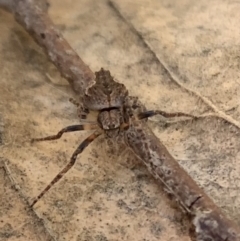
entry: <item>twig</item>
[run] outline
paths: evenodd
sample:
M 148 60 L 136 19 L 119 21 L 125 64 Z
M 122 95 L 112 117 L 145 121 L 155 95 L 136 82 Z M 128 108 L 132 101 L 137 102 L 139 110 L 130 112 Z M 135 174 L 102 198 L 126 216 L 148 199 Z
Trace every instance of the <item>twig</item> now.
M 53 62 L 60 72 L 62 76 L 64 76 L 77 94 L 83 95 L 85 90 L 93 84 L 94 84 L 94 79 L 95 77 L 93 73 L 89 68 L 76 53 L 58 30 L 49 17 L 47 11 L 47 4 L 45 0 L 0 0 L 0 7 L 2 7 L 13 13 L 15 18 L 31 35 L 35 40 L 45 51 L 52 62 Z
M 133 130 L 130 129 L 131 134 L 127 133 L 125 137 L 130 139 L 127 142 L 136 155 L 141 158 L 155 178 L 165 185 L 166 188 L 174 195 L 176 199 L 190 216 L 192 223 L 191 236 L 192 240 L 201 241 L 213 240 L 218 241 L 235 241 L 240 240 L 240 229 L 224 215 L 221 211 L 204 192 L 183 169 L 169 153 L 165 147 L 145 124 L 137 122 L 132 126 Z M 93 84 L 93 74 L 55 28 L 45 9 L 38 4 L 39 1 L 29 0 L 8 0 L 15 4 L 9 4 L 14 15 L 17 20 L 34 38 L 45 50 L 53 63 L 55 64 L 63 76 L 68 79 L 74 91 L 81 95 L 86 91 L 89 86 Z M 6 1 L 0 0 L 0 6 L 3 6 Z M 141 140 L 141 145 L 135 140 Z M 134 141 L 130 140 L 134 137 Z
M 240 240 L 240 229 L 223 214 L 222 212 L 196 183 L 175 160 L 171 155 L 166 148 L 146 125 L 145 123 L 135 122 L 131 129 L 130 129 L 126 135 L 126 139 L 129 146 L 134 152 L 145 164 L 152 175 L 166 187 L 168 192 L 174 196 L 176 200 L 190 216 L 190 219 L 192 223 L 191 232 L 190 234 L 193 241 L 206 241 L 210 240 L 219 241 L 235 241 Z

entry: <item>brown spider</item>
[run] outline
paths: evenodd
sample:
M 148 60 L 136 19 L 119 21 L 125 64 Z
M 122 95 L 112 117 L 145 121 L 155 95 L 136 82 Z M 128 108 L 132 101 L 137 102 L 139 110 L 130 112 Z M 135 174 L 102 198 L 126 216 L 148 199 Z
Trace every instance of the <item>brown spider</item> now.
M 97 118 L 95 122 L 69 126 L 64 128 L 54 135 L 43 138 L 32 139 L 32 142 L 39 141 L 55 140 L 60 138 L 64 133 L 85 130 L 96 130 L 80 144 L 74 152 L 69 162 L 55 177 L 51 182 L 34 200 L 31 205 L 32 208 L 37 202 L 55 183 L 59 181 L 62 177 L 75 163 L 77 156 L 93 141 L 99 136 L 104 133 L 108 138 L 115 138 L 122 132 L 123 132 L 130 127 L 132 118 L 135 120 L 140 120 L 159 114 L 167 118 L 172 117 L 186 116 L 187 117 L 192 117 L 194 116 L 179 112 L 175 113 L 167 113 L 163 111 L 144 111 L 137 114 L 133 114 L 133 110 L 140 106 L 138 103 L 137 98 L 129 97 L 128 91 L 124 85 L 115 81 L 111 75 L 110 72 L 101 68 L 99 72 L 96 72 L 95 84 L 88 89 L 82 99 L 82 105 L 81 105 L 72 99 L 69 100 L 78 107 L 80 120 L 86 120 L 90 111 L 97 111 Z M 135 101 L 129 101 L 133 99 Z

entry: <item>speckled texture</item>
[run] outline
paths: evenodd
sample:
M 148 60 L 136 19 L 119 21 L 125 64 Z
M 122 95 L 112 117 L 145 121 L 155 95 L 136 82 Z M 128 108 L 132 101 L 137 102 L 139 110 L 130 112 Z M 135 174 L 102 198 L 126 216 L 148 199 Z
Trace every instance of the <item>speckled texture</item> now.
M 132 6 L 128 1 L 115 1 L 119 8 L 144 37 L 154 52 L 152 52 L 122 19 L 103 1 L 86 1 L 50 1 L 50 15 L 71 45 L 94 72 L 102 67 L 110 69 L 112 74 L 129 89 L 130 94 L 139 96 L 142 102 L 149 108 L 197 113 L 207 110 L 206 106 L 171 82 L 153 53 L 163 58 L 174 71 L 185 79 L 185 83 L 209 98 L 218 106 L 236 119 L 239 119 L 239 100 L 237 96 L 239 85 L 239 60 L 238 55 L 239 28 L 239 6 L 237 2 L 227 3 L 223 1 L 201 1 L 197 4 L 190 1 L 149 1 L 147 6 L 140 2 Z M 106 141 L 100 139 L 87 148 L 86 152 L 80 156 L 74 168 L 35 208 L 53 237 L 57 240 L 172 240 L 189 240 L 185 219 L 172 205 L 166 195 L 143 166 L 128 151 L 108 149 Z M 4 127 L 2 136 L 4 144 L 1 148 L 1 155 L 9 158 L 11 171 L 28 198 L 32 200 L 66 163 L 75 148 L 89 133 L 82 133 L 65 135 L 63 139 L 46 145 L 43 143 L 32 146 L 24 142 L 34 136 L 53 134 L 65 126 L 78 123 L 77 113 L 74 107 L 67 99 L 73 95 L 68 86 L 32 39 L 15 23 L 10 15 L 0 11 L 1 45 L 1 67 L 0 110 Z M 214 118 L 165 126 L 158 122 L 148 123 L 178 161 L 227 214 L 231 219 L 240 224 L 238 207 L 240 203 L 239 192 L 239 130 Z M 24 217 L 24 213 L 17 208 L 13 216 Z M 13 237 L 17 240 L 25 240 L 20 227 L 20 235 Z M 52 76 L 55 85 L 50 84 L 45 72 Z M 0 195 L 8 196 L 7 192 L 3 191 Z M 15 206 L 21 205 L 20 202 L 14 201 Z M 33 236 L 31 240 L 39 240 Z

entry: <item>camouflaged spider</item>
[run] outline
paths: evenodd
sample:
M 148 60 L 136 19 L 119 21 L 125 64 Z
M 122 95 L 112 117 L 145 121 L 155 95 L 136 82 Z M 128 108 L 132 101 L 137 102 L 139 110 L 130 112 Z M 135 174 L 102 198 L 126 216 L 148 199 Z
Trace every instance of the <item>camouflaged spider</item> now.
M 133 104 L 130 104 L 130 98 L 128 94 L 128 91 L 124 85 L 115 81 L 111 75 L 110 72 L 101 68 L 100 71 L 95 73 L 96 76 L 94 85 L 87 89 L 86 93 L 81 100 L 82 100 L 82 105 L 71 99 L 70 100 L 72 103 L 78 106 L 80 120 L 86 121 L 89 113 L 93 111 L 97 112 L 97 117 L 94 123 L 88 123 L 69 126 L 64 128 L 54 135 L 43 138 L 32 139 L 32 142 L 39 141 L 55 140 L 60 138 L 64 133 L 85 130 L 95 130 L 92 134 L 85 139 L 77 148 L 74 152 L 69 162 L 55 177 L 51 182 L 34 200 L 31 205 L 32 208 L 37 202 L 55 183 L 59 181 L 62 177 L 75 163 L 77 156 L 93 141 L 99 136 L 103 134 L 110 138 L 114 138 L 118 136 L 120 132 L 124 132 L 131 124 L 131 119 L 140 120 L 159 114 L 167 118 L 172 117 L 186 116 L 187 117 L 192 117 L 194 116 L 179 112 L 173 113 L 167 113 L 163 111 L 154 110 L 141 112 L 135 115 L 132 110 L 137 108 L 137 101 L 133 101 Z

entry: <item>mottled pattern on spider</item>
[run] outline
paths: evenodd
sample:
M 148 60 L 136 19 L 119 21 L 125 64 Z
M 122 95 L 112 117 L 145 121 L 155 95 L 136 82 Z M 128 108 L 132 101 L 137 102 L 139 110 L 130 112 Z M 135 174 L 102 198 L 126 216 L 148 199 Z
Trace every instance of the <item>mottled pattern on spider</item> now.
M 78 107 L 78 113 L 80 120 L 85 123 L 66 127 L 61 130 L 55 135 L 42 138 L 32 139 L 32 142 L 37 141 L 55 140 L 60 138 L 63 133 L 85 130 L 96 130 L 80 144 L 74 152 L 69 162 L 56 176 L 51 182 L 34 200 L 31 205 L 31 207 L 57 182 L 62 178 L 62 177 L 74 164 L 78 155 L 94 140 L 103 133 L 109 138 L 117 138 L 120 134 L 124 134 L 125 132 L 131 125 L 131 120 L 137 121 L 159 114 L 165 117 L 171 117 L 182 116 L 193 117 L 190 115 L 179 112 L 177 113 L 168 113 L 161 111 L 152 110 L 147 112 L 144 107 L 140 103 L 136 97 L 129 97 L 128 91 L 124 85 L 115 81 L 108 70 L 101 68 L 100 71 L 96 72 L 95 84 L 88 88 L 84 96 L 80 98 L 82 104 L 79 103 L 72 99 L 69 100 Z M 88 122 L 88 116 L 90 112 L 94 112 L 97 114 L 94 122 Z M 141 141 L 140 139 L 135 141 Z
M 124 85 L 115 81 L 111 75 L 109 71 L 102 69 L 100 71 L 95 73 L 96 77 L 95 84 L 88 89 L 82 100 L 82 106 L 80 106 L 80 119 L 86 119 L 88 115 L 89 111 L 98 111 L 97 122 L 100 128 L 104 131 L 107 136 L 112 137 L 118 135 L 119 131 L 124 128 L 129 121 L 129 117 L 133 114 L 131 112 L 131 108 L 129 105 L 129 100 L 128 91 Z

